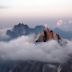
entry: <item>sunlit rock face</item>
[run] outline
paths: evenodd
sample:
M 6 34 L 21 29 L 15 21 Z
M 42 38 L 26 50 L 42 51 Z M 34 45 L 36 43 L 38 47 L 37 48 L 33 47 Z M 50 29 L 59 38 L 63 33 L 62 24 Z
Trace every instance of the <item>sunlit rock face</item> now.
M 43 31 L 44 32 L 41 32 L 37 40 L 35 41 L 38 42 L 44 42 L 54 39 L 52 40 L 57 40 L 57 41 L 61 40 L 61 37 L 57 34 L 48 28 L 46 26 Z

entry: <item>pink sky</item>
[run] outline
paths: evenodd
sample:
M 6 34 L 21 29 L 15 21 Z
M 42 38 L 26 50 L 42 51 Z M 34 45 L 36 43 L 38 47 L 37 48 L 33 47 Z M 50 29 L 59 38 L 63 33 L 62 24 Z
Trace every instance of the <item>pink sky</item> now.
M 60 16 L 71 16 L 72 14 L 72 0 L 0 0 L 0 5 L 5 7 L 9 7 L 7 8 L 2 9 L 1 7 L 0 12 L 0 17 L 16 17 L 14 16 L 18 17 L 16 16 L 20 17 L 24 16 L 25 17 L 45 17 Z

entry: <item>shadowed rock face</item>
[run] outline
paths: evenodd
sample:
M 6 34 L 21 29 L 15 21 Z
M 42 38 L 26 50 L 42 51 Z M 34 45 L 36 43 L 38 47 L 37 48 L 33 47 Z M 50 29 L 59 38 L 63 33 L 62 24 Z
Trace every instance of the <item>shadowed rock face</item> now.
M 58 34 L 55 33 L 51 30 L 47 28 L 44 28 L 43 32 L 41 32 L 37 40 L 35 41 L 38 42 L 45 42 L 49 40 L 53 40 L 51 39 L 56 40 L 58 41 L 62 39 L 61 38 Z
M 42 31 L 44 27 L 40 25 L 35 27 L 36 28 L 31 28 L 26 24 L 20 23 L 16 25 L 10 30 L 7 30 L 6 34 L 11 38 L 8 40 L 11 40 L 21 36 L 26 35 L 33 34 L 33 33 L 37 34 Z
M 5 62 L 1 61 L 3 62 L 0 61 L 0 72 L 72 72 L 72 60 L 68 60 L 70 61 L 64 64 L 52 63 L 46 63 L 37 61 L 33 61 L 27 60 L 29 61 L 3 61 Z

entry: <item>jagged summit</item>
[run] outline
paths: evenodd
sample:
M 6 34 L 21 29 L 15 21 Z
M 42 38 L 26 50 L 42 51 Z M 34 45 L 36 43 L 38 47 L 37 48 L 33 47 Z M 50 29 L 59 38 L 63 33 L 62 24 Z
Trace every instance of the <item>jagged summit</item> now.
M 54 32 L 47 27 L 45 25 L 44 29 L 40 34 L 37 40 L 35 41 L 38 42 L 45 42 L 49 40 L 52 40 L 53 39 L 58 41 L 62 39 L 61 38 L 60 35 Z

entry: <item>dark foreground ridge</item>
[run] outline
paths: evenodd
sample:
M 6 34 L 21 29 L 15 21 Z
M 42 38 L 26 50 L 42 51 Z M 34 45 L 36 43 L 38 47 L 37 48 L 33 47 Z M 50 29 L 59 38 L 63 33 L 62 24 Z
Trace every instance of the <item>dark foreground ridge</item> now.
M 55 63 L 51 64 L 53 63 L 47 63 L 36 61 L 32 61 L 28 60 L 30 61 L 3 61 L 5 62 L 1 61 L 3 62 L 0 61 L 0 72 L 72 72 L 72 60 L 71 60 L 68 62 L 64 64 L 59 64 Z

